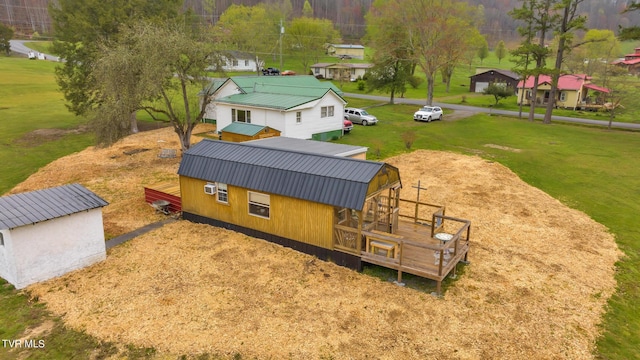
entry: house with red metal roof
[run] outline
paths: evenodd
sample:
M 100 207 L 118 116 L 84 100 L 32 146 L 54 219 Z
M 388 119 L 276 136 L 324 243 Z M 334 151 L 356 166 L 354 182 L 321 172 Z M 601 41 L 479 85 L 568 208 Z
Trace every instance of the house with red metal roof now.
M 558 88 L 557 97 L 554 101 L 557 108 L 582 109 L 593 108 L 594 105 L 602 105 L 604 102 L 603 94 L 609 93 L 609 89 L 596 85 L 591 83 L 591 77 L 584 74 L 568 74 L 561 75 L 558 81 Z M 536 98 L 536 103 L 540 105 L 546 105 L 550 101 L 551 77 L 547 75 L 540 75 L 539 77 Z M 534 77 L 529 77 L 524 81 L 518 82 L 518 105 L 521 101 L 524 105 L 529 105 L 532 98 L 533 92 Z
M 620 59 L 612 62 L 612 64 L 625 67 L 629 73 L 638 75 L 640 72 L 640 47 L 636 48 L 634 53 L 625 55 L 624 59 Z

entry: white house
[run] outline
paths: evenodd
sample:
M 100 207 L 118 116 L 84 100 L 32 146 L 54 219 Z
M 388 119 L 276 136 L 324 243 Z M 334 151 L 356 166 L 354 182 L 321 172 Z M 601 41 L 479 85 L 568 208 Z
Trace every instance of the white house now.
M 360 59 L 364 59 L 365 51 L 365 47 L 361 45 L 353 44 L 330 44 L 327 49 L 327 52 L 329 55 L 341 57 L 348 57 Z
M 217 128 L 221 129 L 234 122 L 242 122 L 271 127 L 281 132 L 281 136 L 303 139 L 328 140 L 342 136 L 344 106 L 346 102 L 342 97 L 342 91 L 330 82 L 322 82 L 310 75 L 302 76 L 250 76 L 234 77 L 224 80 L 214 80 L 209 88 L 209 93 L 213 98 L 206 111 L 205 121 L 217 124 Z
M 0 197 L 0 276 L 19 289 L 34 283 L 46 280 L 89 265 L 104 260 L 106 256 L 102 214 L 102 208 L 109 203 L 79 184 L 72 184 L 42 190 Z
M 320 76 L 325 79 L 334 79 L 338 80 L 341 78 L 344 80 L 353 80 L 364 77 L 368 70 L 373 67 L 373 64 L 365 63 L 317 63 L 310 66 L 311 70 L 316 77 Z
M 262 62 L 256 59 L 256 57 L 250 54 L 238 51 L 229 51 L 225 57 L 225 64 L 222 66 L 224 71 L 252 71 L 257 72 L 262 66 Z

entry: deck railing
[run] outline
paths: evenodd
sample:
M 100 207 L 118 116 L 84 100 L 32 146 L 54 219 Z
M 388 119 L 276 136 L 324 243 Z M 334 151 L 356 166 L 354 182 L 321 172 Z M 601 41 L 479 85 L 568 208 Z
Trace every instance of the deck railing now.
M 435 222 L 448 220 L 461 224 L 449 241 L 441 241 L 425 234 L 427 241 L 418 241 L 407 239 L 403 237 L 377 231 L 362 231 L 366 245 L 361 254 L 362 259 L 367 262 L 394 269 L 398 271 L 398 282 L 402 282 L 402 273 L 405 272 L 437 281 L 437 293 L 441 293 L 441 283 L 444 278 L 453 271 L 455 275 L 456 264 L 466 260 L 469 247 L 470 221 L 442 215 L 434 215 Z
M 360 248 L 358 245 L 358 241 L 359 237 L 357 228 L 350 227 L 336 224 L 334 227 L 335 240 L 334 247 L 339 250 L 360 255 L 359 254 Z

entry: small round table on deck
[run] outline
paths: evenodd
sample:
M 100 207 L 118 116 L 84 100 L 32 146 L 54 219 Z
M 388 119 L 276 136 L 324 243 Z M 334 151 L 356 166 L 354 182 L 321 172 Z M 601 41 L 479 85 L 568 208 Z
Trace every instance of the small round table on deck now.
M 448 241 L 452 240 L 453 236 L 452 234 L 444 233 L 438 233 L 434 235 L 434 239 L 440 240 L 442 245 L 445 245 Z M 450 257 L 450 253 L 452 252 L 452 249 L 445 249 L 443 256 L 443 265 L 447 265 L 449 261 Z M 435 251 L 434 255 L 435 259 L 435 265 L 438 265 L 440 260 L 440 251 Z
M 453 235 L 452 234 L 444 233 L 438 233 L 434 235 L 434 238 L 441 241 L 442 245 L 446 244 L 446 242 L 451 240 L 453 237 Z

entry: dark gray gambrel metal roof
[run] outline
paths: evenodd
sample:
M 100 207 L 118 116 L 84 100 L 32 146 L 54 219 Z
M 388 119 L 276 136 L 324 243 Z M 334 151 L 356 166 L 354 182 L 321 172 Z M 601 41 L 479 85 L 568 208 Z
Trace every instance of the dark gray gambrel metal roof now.
M 397 169 L 385 163 L 341 157 L 262 147 L 244 143 L 235 143 L 205 139 L 185 152 L 177 174 L 212 182 L 219 182 L 267 193 L 275 194 L 358 210 L 362 210 L 371 180 L 383 169 Z
M 107 202 L 86 188 L 79 184 L 71 184 L 62 186 L 41 190 L 11 195 L 0 197 L 0 229 L 12 229 L 23 226 L 57 218 L 92 209 L 108 205 Z

